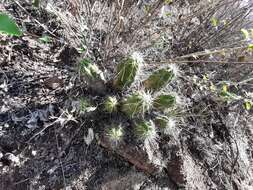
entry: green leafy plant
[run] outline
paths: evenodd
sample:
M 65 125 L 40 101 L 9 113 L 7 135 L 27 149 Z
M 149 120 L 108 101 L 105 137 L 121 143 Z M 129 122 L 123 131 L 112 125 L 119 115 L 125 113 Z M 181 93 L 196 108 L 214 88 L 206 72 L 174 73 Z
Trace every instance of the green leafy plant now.
M 4 13 L 0 13 L 0 34 L 1 32 L 9 35 L 17 36 L 21 36 L 22 34 L 22 33 L 17 25 L 15 21 L 6 14 Z

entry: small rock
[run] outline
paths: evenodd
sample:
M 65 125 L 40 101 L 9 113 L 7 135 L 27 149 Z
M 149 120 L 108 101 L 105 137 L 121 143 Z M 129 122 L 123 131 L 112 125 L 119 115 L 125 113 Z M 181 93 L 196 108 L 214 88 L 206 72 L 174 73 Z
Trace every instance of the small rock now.
M 54 89 L 52 90 L 59 88 L 57 87 L 62 87 L 63 85 L 63 79 L 61 79 L 57 77 L 53 77 L 46 79 L 44 82 L 45 87 L 46 87 L 50 89 Z
M 137 168 L 148 174 L 154 174 L 160 171 L 161 170 L 160 166 L 156 165 L 150 161 L 147 153 L 143 150 L 132 145 L 127 144 L 123 142 L 115 149 L 114 148 L 107 138 L 103 137 L 102 137 L 98 140 L 100 141 L 100 145 L 110 150 L 114 150 L 115 152 L 126 160 L 131 163 Z
M 4 164 L 7 165 L 16 165 L 16 166 L 20 165 L 20 161 L 18 157 L 11 153 L 6 153 L 1 159 Z
M 139 190 L 140 188 L 145 182 L 148 178 L 143 174 L 139 172 L 132 171 L 126 172 L 128 173 L 123 174 L 119 171 L 117 171 L 111 170 L 113 171 L 108 171 L 108 173 L 105 173 L 103 182 L 94 189 L 97 190 L 114 190 L 118 189 L 131 190 Z

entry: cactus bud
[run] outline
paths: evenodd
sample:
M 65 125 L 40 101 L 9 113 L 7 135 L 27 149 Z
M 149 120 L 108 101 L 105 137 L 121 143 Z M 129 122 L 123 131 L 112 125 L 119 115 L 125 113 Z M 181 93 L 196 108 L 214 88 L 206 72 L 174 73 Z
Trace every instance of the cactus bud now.
M 153 91 L 157 91 L 159 90 L 171 81 L 174 76 L 173 70 L 171 69 L 162 69 L 155 71 L 150 77 L 143 82 L 144 83 L 144 87 L 149 90 Z
M 170 108 L 174 106 L 176 102 L 176 100 L 175 96 L 169 95 L 161 95 L 155 98 L 153 106 L 157 109 L 162 110 L 166 110 L 164 109 Z
M 150 120 L 151 121 L 142 121 L 136 124 L 135 130 L 136 134 L 140 139 L 145 140 L 151 140 L 156 138 L 157 136 L 157 135 L 154 123 Z
M 131 95 L 124 100 L 122 106 L 122 112 L 126 113 L 128 116 L 133 117 L 140 114 L 144 114 L 145 112 L 149 111 L 152 105 L 153 100 L 151 94 L 146 92 L 140 92 Z
M 116 88 L 121 90 L 128 86 L 130 86 L 134 81 L 138 71 L 143 61 L 141 57 L 138 53 L 134 53 L 131 57 L 124 59 L 117 67 L 117 75 L 113 83 L 115 87 Z
M 80 73 L 85 75 L 86 76 L 90 79 L 94 80 L 95 79 L 99 79 L 103 81 L 105 81 L 105 78 L 103 72 L 98 68 L 96 64 L 92 63 L 91 62 L 89 59 L 83 59 L 80 63 Z
M 117 98 L 115 97 L 110 96 L 105 100 L 104 105 L 104 110 L 109 113 L 115 112 L 117 110 L 118 102 Z
M 123 130 L 120 124 L 118 127 L 113 127 L 108 130 L 106 135 L 112 143 L 116 145 L 122 140 L 123 136 L 124 132 L 123 134 Z

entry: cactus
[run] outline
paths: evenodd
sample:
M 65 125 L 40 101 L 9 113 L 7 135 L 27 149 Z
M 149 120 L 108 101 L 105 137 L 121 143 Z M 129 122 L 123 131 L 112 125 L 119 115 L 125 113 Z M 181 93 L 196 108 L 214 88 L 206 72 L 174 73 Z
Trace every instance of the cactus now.
M 108 130 L 106 135 L 112 143 L 116 145 L 122 140 L 123 136 L 124 135 L 123 130 L 120 124 L 118 127 L 113 127 Z
M 159 90 L 167 84 L 173 79 L 174 75 L 174 74 L 172 69 L 161 69 L 156 71 L 150 76 L 150 77 L 143 82 L 145 88 L 152 91 L 157 91 Z
M 143 61 L 141 57 L 138 53 L 134 53 L 132 56 L 125 59 L 117 66 L 117 75 L 113 82 L 114 87 L 117 89 L 122 90 L 126 87 L 130 86 L 134 81 L 138 71 L 140 69 L 140 65 L 141 67 Z
M 104 110 L 109 113 L 111 113 L 117 111 L 118 101 L 116 97 L 109 96 L 105 101 L 104 104 Z
M 165 116 L 158 116 L 155 120 L 155 124 L 162 130 L 160 131 L 167 135 L 177 136 L 178 135 L 177 133 L 181 130 L 175 126 L 177 122 L 174 118 Z
M 161 89 L 170 82 L 177 73 L 177 67 L 163 68 L 158 70 L 153 73 L 145 80 L 140 83 L 144 85 L 141 90 L 137 92 L 132 88 L 126 91 L 122 91 L 127 87 L 130 87 L 135 81 L 141 68 L 143 61 L 141 57 L 137 52 L 130 57 L 124 58 L 122 62 L 117 65 L 117 73 L 113 81 L 113 87 L 119 91 L 113 96 L 107 96 L 103 99 L 103 103 L 102 107 L 97 107 L 103 109 L 104 112 L 111 113 L 116 113 L 119 111 L 123 112 L 128 118 L 122 117 L 120 118 L 129 119 L 132 124 L 134 123 L 136 136 L 143 140 L 154 140 L 157 136 L 155 125 L 156 124 L 159 128 L 161 130 L 165 133 L 166 130 L 169 130 L 169 126 L 174 124 L 172 120 L 166 116 L 163 115 L 165 110 L 174 106 L 176 102 L 176 97 L 170 94 L 158 94 Z M 98 89 L 97 81 L 102 81 L 96 79 L 103 79 L 102 73 L 95 64 L 92 64 L 89 60 L 85 59 L 80 63 L 80 70 L 88 79 L 88 85 L 94 89 Z M 123 139 L 123 131 L 121 125 L 113 126 L 108 130 L 106 130 L 106 136 L 114 145 Z M 146 122 L 145 117 L 153 118 L 157 114 L 161 115 L 155 119 L 155 123 L 150 120 Z M 104 92 L 110 92 L 107 88 Z M 117 99 L 116 97 L 122 97 L 121 99 Z M 133 91 L 129 95 L 129 91 Z M 111 115 L 113 120 L 114 115 Z M 104 85 L 105 88 L 109 86 Z M 135 121 L 140 121 L 136 123 Z
M 80 63 L 80 70 L 81 74 L 83 74 L 87 77 L 92 80 L 96 80 L 98 79 L 104 81 L 105 81 L 105 78 L 103 73 L 98 67 L 96 64 L 92 63 L 91 62 L 89 59 L 83 59 Z
M 174 106 L 176 102 L 176 100 L 175 96 L 170 95 L 166 94 L 164 95 L 159 95 L 159 96 L 155 98 L 153 106 L 157 109 L 162 110 L 164 110 L 170 108 Z
M 156 127 L 157 125 L 160 129 L 164 129 L 168 126 L 169 118 L 166 116 L 162 116 L 164 115 L 156 117 L 155 121 Z
M 150 120 L 151 121 L 142 121 L 136 124 L 135 131 L 138 137 L 143 140 L 151 140 L 156 138 L 157 136 L 157 135 L 154 123 Z
M 142 114 L 143 115 L 148 111 L 149 111 L 152 105 L 153 100 L 151 94 L 147 92 L 140 92 L 131 95 L 124 100 L 122 104 L 122 112 L 123 112 L 129 116 L 132 117 Z

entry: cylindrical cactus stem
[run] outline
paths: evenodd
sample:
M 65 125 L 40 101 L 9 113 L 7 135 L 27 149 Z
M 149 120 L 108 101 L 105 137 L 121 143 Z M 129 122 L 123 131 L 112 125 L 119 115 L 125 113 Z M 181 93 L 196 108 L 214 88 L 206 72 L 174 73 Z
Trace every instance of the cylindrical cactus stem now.
M 131 57 L 125 58 L 122 62 L 118 64 L 117 69 L 117 74 L 113 82 L 114 87 L 117 89 L 121 90 L 125 88 L 125 87 L 129 87 L 134 81 L 138 71 L 139 70 L 141 65 L 143 62 L 142 58 L 141 57 L 138 53 L 134 53 Z
M 121 111 L 128 115 L 130 117 L 134 117 L 138 115 L 143 115 L 148 111 L 149 111 L 152 105 L 153 99 L 150 93 L 144 91 L 142 92 L 135 93 L 127 97 L 122 103 Z
M 165 116 L 164 114 L 163 116 L 159 116 L 155 118 L 155 123 L 163 133 L 168 135 L 172 135 L 176 137 L 178 135 L 177 132 L 179 130 L 176 126 L 177 120 L 174 118 Z
M 112 144 L 112 145 L 116 145 L 123 139 L 124 133 L 123 129 L 122 129 L 121 125 L 117 125 L 119 126 L 114 126 L 107 130 L 106 132 L 106 136 Z
M 161 116 L 157 116 L 154 121 L 154 122 L 156 125 L 157 126 L 161 129 L 163 129 L 167 128 L 169 120 L 170 119 L 166 116 L 162 115 Z
M 173 72 L 173 70 L 168 68 L 168 69 L 163 68 L 156 71 L 151 75 L 150 75 L 148 79 L 147 79 L 143 82 L 145 89 L 147 89 L 153 91 L 158 91 L 166 85 L 172 80 L 175 75 Z
M 162 94 L 164 95 L 160 95 L 155 98 L 153 103 L 153 107 L 160 110 L 164 110 L 170 108 L 172 108 L 176 103 L 176 97 L 172 95 L 166 94 Z
M 138 138 L 142 139 L 143 140 L 152 140 L 156 138 L 157 138 L 157 134 L 155 126 L 156 125 L 152 122 L 154 121 L 149 120 L 151 121 L 141 121 L 135 124 L 135 132 Z
M 107 97 L 104 103 L 104 110 L 109 113 L 111 113 L 117 111 L 118 102 L 117 98 L 113 96 L 108 96 L 110 97 Z

